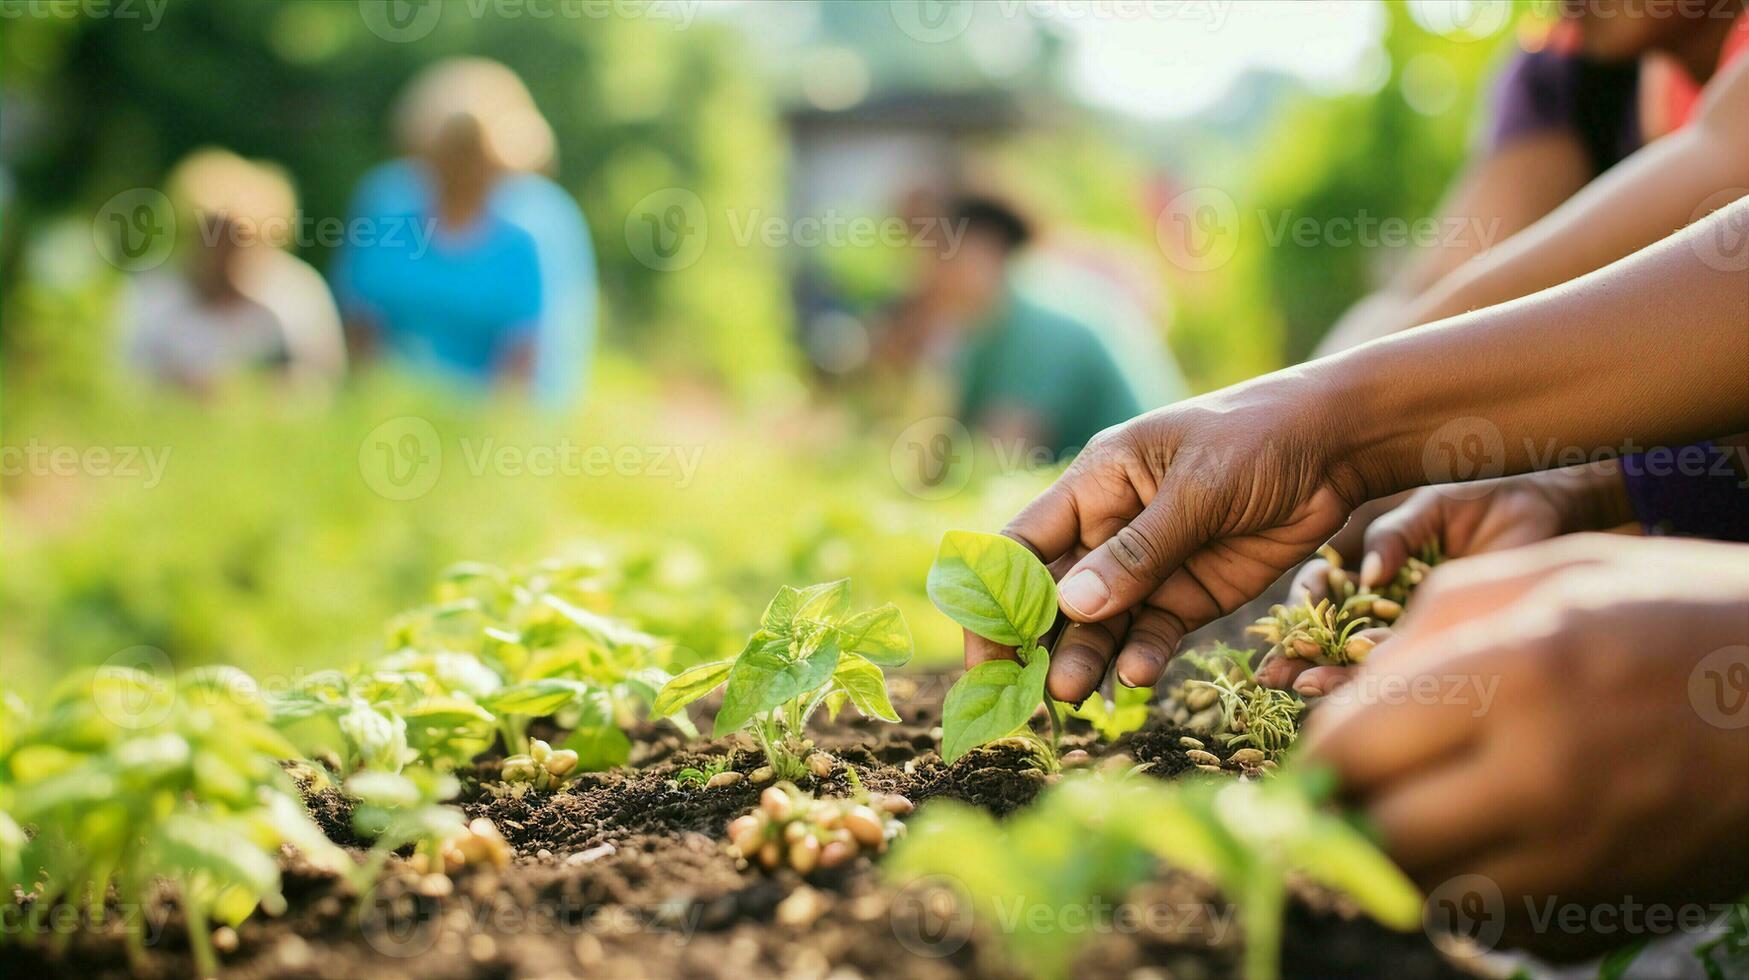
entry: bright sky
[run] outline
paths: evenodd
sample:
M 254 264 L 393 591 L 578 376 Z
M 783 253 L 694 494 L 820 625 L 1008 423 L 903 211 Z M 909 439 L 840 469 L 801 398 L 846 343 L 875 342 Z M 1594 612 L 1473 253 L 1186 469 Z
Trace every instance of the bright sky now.
M 1071 61 L 1074 87 L 1088 101 L 1139 116 L 1159 118 L 1192 114 L 1216 102 L 1247 69 L 1269 69 L 1303 78 L 1314 86 L 1342 89 L 1364 85 L 1373 71 L 1384 26 L 1383 11 L 1373 3 L 1264 0 L 1250 2 L 1161 4 L 1152 8 L 1171 15 L 1117 16 L 1118 5 L 1107 6 L 1109 16 L 1096 16 L 1101 4 L 1040 4 L 1036 9 L 1077 39 Z M 1132 10 L 1148 10 L 1148 4 L 1137 4 Z M 1050 17 L 1053 8 L 1061 9 L 1061 16 Z

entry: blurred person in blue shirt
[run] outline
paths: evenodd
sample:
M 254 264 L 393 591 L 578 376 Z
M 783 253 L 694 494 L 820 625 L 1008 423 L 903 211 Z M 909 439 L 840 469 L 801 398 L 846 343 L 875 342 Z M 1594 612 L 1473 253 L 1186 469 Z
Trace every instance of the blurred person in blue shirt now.
M 587 380 L 595 335 L 596 277 L 592 245 L 583 215 L 568 193 L 538 172 L 552 168 L 554 135 L 519 78 L 504 66 L 484 59 L 464 58 L 437 63 L 408 85 L 396 113 L 396 136 L 407 156 L 379 166 L 364 177 L 354 195 L 352 214 L 378 231 L 402 230 L 399 245 L 353 243 L 336 267 L 336 279 L 350 318 L 400 357 L 486 383 L 508 376 L 528 380 L 542 404 L 561 409 L 579 401 Z M 444 148 L 460 118 L 478 124 L 485 176 L 474 189 L 468 153 L 458 162 Z M 480 210 L 478 224 L 461 235 L 445 235 L 445 209 L 457 200 Z M 382 327 L 375 297 L 387 290 L 403 324 Z M 535 286 L 530 288 L 525 244 L 532 247 Z

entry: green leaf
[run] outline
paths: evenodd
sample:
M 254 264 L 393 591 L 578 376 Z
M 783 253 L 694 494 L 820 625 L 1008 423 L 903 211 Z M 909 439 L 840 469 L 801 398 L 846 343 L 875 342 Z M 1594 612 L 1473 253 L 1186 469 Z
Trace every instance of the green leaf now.
M 1416 928 L 1422 917 L 1422 896 L 1400 869 L 1358 831 L 1338 817 L 1317 812 L 1303 827 L 1304 843 L 1293 846 L 1290 863 L 1312 879 L 1346 893 L 1365 911 L 1384 925 L 1403 932 Z
M 755 715 L 775 708 L 826 683 L 831 678 L 841 652 L 831 631 L 821 631 L 805 642 L 770 635 L 761 630 L 750 639 L 748 646 L 736 659 L 728 676 L 723 705 L 715 720 L 714 731 L 718 737 L 738 730 Z
M 734 661 L 719 661 L 695 666 L 681 673 L 663 685 L 650 709 L 650 717 L 663 718 L 674 714 L 689 704 L 705 696 L 725 680 L 734 665 Z
M 833 582 L 817 584 L 800 590 L 786 585 L 782 586 L 761 615 L 760 626 L 763 631 L 776 635 L 789 635 L 797 620 L 804 619 L 827 622 L 842 618 L 848 608 L 849 580 L 844 579 Z
M 630 738 L 614 724 L 612 701 L 605 690 L 596 690 L 584 699 L 582 712 L 575 727 L 560 747 L 576 751 L 579 757 L 578 769 L 588 771 L 602 771 L 626 764 L 629 760 L 631 745 Z
M 909 661 L 915 651 L 911 633 L 900 610 L 892 603 L 854 615 L 836 625 L 839 645 L 844 651 L 856 654 L 884 667 L 898 667 Z
M 1103 741 L 1114 741 L 1124 734 L 1140 729 L 1147 721 L 1153 693 L 1151 688 L 1133 688 L 1117 685 L 1114 700 L 1109 701 L 1098 692 L 1077 707 L 1069 707 L 1067 714 L 1088 722 Z
M 478 704 L 495 714 L 537 717 L 552 714 L 589 691 L 588 684 L 573 679 L 549 677 L 528 681 L 503 688 L 479 699 Z
M 861 714 L 866 717 L 897 723 L 900 719 L 889 698 L 884 675 L 878 666 L 861 656 L 846 652 L 841 658 L 833 674 L 833 680 Z M 828 699 L 829 713 L 835 717 L 837 708 Z
M 959 679 L 947 693 L 943 710 L 943 758 L 950 764 L 976 746 L 1014 733 L 1027 723 L 1044 697 L 1044 686 L 1050 658 L 1044 650 L 1034 648 L 1026 666 L 1010 660 L 987 661 L 974 667 Z
M 944 536 L 938 555 L 928 574 L 927 591 L 934 604 L 956 622 L 980 636 L 1000 644 L 1017 647 L 1032 644 L 1049 629 L 1057 613 L 1056 585 L 1046 567 L 1021 544 L 1004 536 L 952 530 Z

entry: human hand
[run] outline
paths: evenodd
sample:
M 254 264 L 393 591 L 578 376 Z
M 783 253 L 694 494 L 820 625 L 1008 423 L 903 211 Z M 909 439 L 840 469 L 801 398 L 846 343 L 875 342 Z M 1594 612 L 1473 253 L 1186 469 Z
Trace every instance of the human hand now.
M 1632 519 L 1617 462 L 1613 461 L 1473 483 L 1455 493 L 1449 488 L 1424 488 L 1409 494 L 1400 505 L 1375 519 L 1365 530 L 1358 584 L 1363 592 L 1389 582 L 1410 557 L 1435 544 L 1444 558 L 1462 558 L 1525 546 L 1566 533 L 1610 527 Z M 1323 696 L 1347 681 L 1355 666 L 1315 665 L 1308 661 L 1272 655 L 1258 666 L 1258 682 L 1270 687 L 1291 688 L 1307 697 Z M 1320 557 L 1304 564 L 1290 587 L 1289 604 L 1329 597 L 1331 564 Z M 1381 641 L 1389 634 L 1375 634 L 1373 638 Z
M 1183 635 L 1252 599 L 1337 530 L 1356 503 L 1369 497 L 1366 482 L 1326 435 L 1339 430 L 1304 376 L 1289 371 L 1263 384 L 1245 384 L 1162 409 L 1101 433 L 1049 489 L 1020 513 L 1003 532 L 1034 550 L 1059 579 L 1060 606 L 1071 621 L 1055 642 L 1047 691 L 1055 700 L 1078 704 L 1097 687 L 1114 659 L 1119 680 L 1131 687 L 1154 685 Z M 1010 655 L 1012 651 L 967 634 L 966 665 Z
M 1482 875 L 1500 889 L 1509 940 L 1558 955 L 1589 950 L 1568 947 L 1572 936 L 1538 933 L 1524 911 L 1552 896 L 1578 903 L 1728 899 L 1749 888 L 1749 853 L 1739 845 L 1749 827 L 1749 782 L 1725 774 L 1749 773 L 1749 707 L 1730 683 L 1730 665 L 1749 661 L 1749 548 L 1734 545 L 1582 534 L 1442 566 L 1426 581 L 1396 635 L 1310 717 L 1302 743 L 1307 760 L 1332 765 L 1346 794 L 1372 821 L 1392 857 L 1430 892 L 1459 875 Z M 1724 696 L 1709 699 L 1707 657 L 1734 650 L 1716 671 Z

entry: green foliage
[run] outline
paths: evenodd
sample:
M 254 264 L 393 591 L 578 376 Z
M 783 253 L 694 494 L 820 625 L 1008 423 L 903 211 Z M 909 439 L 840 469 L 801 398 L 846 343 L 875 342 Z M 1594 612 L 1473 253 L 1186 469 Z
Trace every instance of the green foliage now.
M 70 677 L 44 704 L 41 713 L 12 732 L 0 764 L 0 869 L 6 872 L 5 886 L 29 890 L 40 881 L 26 935 L 54 934 L 65 943 L 68 933 L 44 928 L 46 918 L 60 902 L 84 907 L 93 922 L 105 918 L 107 892 L 113 887 L 132 959 L 141 953 L 143 911 L 156 878 L 173 881 L 187 921 L 196 967 L 206 976 L 217 970 L 208 923 L 238 924 L 260 907 L 273 912 L 284 908 L 276 849 L 291 844 L 318 866 L 349 871 L 352 863 L 314 825 L 278 761 L 296 753 L 269 725 L 254 680 L 230 667 L 194 671 L 175 686 L 132 667 L 107 667 Z M 27 841 L 20 827 L 35 828 Z
M 781 778 L 800 778 L 806 747 L 804 732 L 807 721 L 822 704 L 832 716 L 848 701 L 867 717 L 894 722 L 899 721 L 887 695 L 881 668 L 907 663 L 913 653 L 912 637 L 898 608 L 888 605 L 852 615 L 849 611 L 849 580 L 841 580 L 800 589 L 782 586 L 761 615 L 760 624 L 739 655 L 731 660 L 700 665 L 673 678 L 654 699 L 657 711 L 677 713 L 721 684 L 726 690 L 713 727 L 718 737 L 747 728 L 758 738 L 768 760 Z
M 643 716 L 671 675 L 661 666 L 669 654 L 655 638 L 583 605 L 601 599 L 592 587 L 591 566 L 549 560 L 518 574 L 477 562 L 449 568 L 438 585 L 438 602 L 398 617 L 389 628 L 390 653 L 350 674 L 331 670 L 313 674 L 273 701 L 273 717 L 309 753 L 334 752 L 346 773 L 366 769 L 394 772 L 416 760 L 446 771 L 465 762 L 500 738 L 507 751 L 526 745 L 529 721 L 549 716 L 570 733 L 560 747 L 583 771 L 602 770 L 626 763 L 631 743 L 624 730 Z M 690 722 L 681 714 L 672 721 L 691 734 Z
M 1149 688 L 1132 688 L 1119 684 L 1115 687 L 1113 699 L 1107 699 L 1102 692 L 1097 691 L 1079 706 L 1072 706 L 1066 710 L 1069 716 L 1083 720 L 1091 725 L 1102 741 L 1111 742 L 1125 734 L 1140 729 L 1147 721 L 1153 701 L 1153 690 Z
M 364 839 L 373 841 L 373 847 L 357 876 L 360 889 L 369 887 L 390 855 L 411 845 L 416 863 L 431 869 L 444 869 L 443 855 L 445 844 L 459 837 L 469 824 L 460 810 L 442 803 L 459 793 L 459 782 L 451 775 L 424 768 L 410 768 L 401 773 L 361 772 L 345 780 L 344 791 L 357 800 L 352 819 L 354 830 Z M 367 906 L 361 902 L 358 911 L 362 916 Z
M 1196 668 L 1200 677 L 1187 679 L 1182 686 L 1187 691 L 1204 688 L 1214 691 L 1222 718 L 1214 734 L 1230 747 L 1253 747 L 1273 758 L 1288 748 L 1296 738 L 1304 703 L 1294 692 L 1265 687 L 1257 683 L 1251 662 L 1255 656 L 1255 651 L 1240 651 L 1222 642 L 1207 652 L 1186 652 L 1183 657 Z
M 928 593 L 939 609 L 965 628 L 991 641 L 1017 648 L 1018 661 L 996 660 L 975 665 L 951 687 L 943 707 L 943 758 L 951 763 L 974 747 L 1025 730 L 1034 711 L 1042 702 L 1049 706 L 1055 726 L 1057 708 L 1044 693 L 1050 655 L 1037 643 L 1054 621 L 1057 611 L 1056 585 L 1049 572 L 1028 549 L 1006 536 L 954 530 L 945 535 L 928 577 Z M 1054 744 L 1039 743 L 1044 757 L 1055 760 Z
M 1731 908 L 1724 919 L 1722 934 L 1697 947 L 1694 952 L 1710 980 L 1722 980 L 1749 975 L 1749 897 L 1745 897 Z
M 978 919 L 995 927 L 1016 967 L 1043 979 L 1066 976 L 1080 939 L 1091 933 L 1081 915 L 1089 909 L 1121 901 L 1130 888 L 1154 872 L 1157 859 L 1212 880 L 1241 911 L 1247 940 L 1244 976 L 1264 980 L 1277 975 L 1280 928 L 1290 875 L 1299 874 L 1348 894 L 1363 909 L 1393 929 L 1410 930 L 1420 922 L 1421 898 L 1403 874 L 1347 821 L 1321 808 L 1315 778 L 1286 773 L 1272 780 L 1189 780 L 1168 784 L 1153 780 L 1076 773 L 1043 793 L 1036 804 L 1000 823 L 979 809 L 947 801 L 928 805 L 883 867 L 898 881 L 943 874 L 959 882 Z

